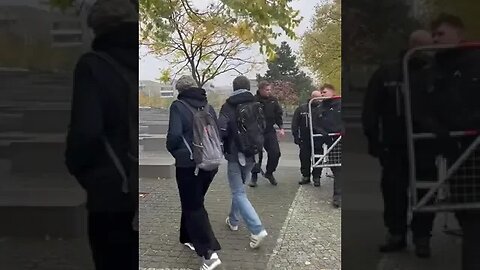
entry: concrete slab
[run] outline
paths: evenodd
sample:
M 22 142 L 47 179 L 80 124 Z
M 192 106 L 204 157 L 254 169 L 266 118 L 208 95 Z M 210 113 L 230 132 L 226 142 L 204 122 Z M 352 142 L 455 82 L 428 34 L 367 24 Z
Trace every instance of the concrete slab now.
M 164 125 L 149 125 L 147 131 L 147 133 L 152 134 L 167 134 L 168 130 L 168 124 Z
M 62 133 L 66 133 L 68 125 L 70 121 L 70 110 L 64 109 L 31 109 L 23 112 L 22 123 L 22 131 L 27 132 L 33 132 L 52 133 L 57 132 Z
M 64 164 L 65 142 L 64 136 L 53 138 L 45 137 L 23 142 L 12 142 L 9 146 L 11 166 L 11 173 L 27 173 L 31 174 L 44 173 L 61 173 L 68 174 L 67 170 Z
M 166 152 L 166 135 L 156 135 L 158 136 L 146 137 L 141 140 L 141 144 L 143 145 L 143 150 L 146 151 L 162 151 Z
M 73 238 L 78 238 L 86 233 L 86 212 L 85 208 L 86 196 L 84 191 L 76 182 L 72 177 L 66 177 L 59 175 L 50 175 L 30 177 L 7 176 L 3 175 L 0 193 L 0 215 L 8 217 L 9 222 L 4 222 L 0 223 L 0 237 L 10 236 L 33 237 L 44 237 L 46 234 L 52 237 Z
M 175 165 L 174 167 L 175 162 L 173 158 L 167 153 L 152 153 L 140 152 L 139 171 L 139 178 L 170 178 L 174 177 L 175 173 Z

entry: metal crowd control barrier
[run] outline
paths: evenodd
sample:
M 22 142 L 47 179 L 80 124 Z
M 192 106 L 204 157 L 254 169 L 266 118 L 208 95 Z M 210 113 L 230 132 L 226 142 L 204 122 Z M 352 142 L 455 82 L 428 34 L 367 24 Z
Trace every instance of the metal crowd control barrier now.
M 337 167 L 341 167 L 341 147 L 342 133 L 330 133 L 327 135 L 332 138 L 329 144 L 322 144 L 322 153 L 315 153 L 315 149 L 321 149 L 315 145 L 316 141 L 315 138 L 321 137 L 325 135 L 319 134 L 315 134 L 313 129 L 312 110 L 312 103 L 317 100 L 320 100 L 320 102 L 329 98 L 321 97 L 313 98 L 308 102 L 309 115 L 308 113 L 311 148 L 311 172 L 314 168 Z M 341 98 L 339 97 L 332 97 L 335 98 Z
M 410 76 L 408 63 L 412 56 L 420 51 L 434 51 L 452 49 L 462 47 L 468 48 L 475 47 L 480 49 L 480 44 L 465 44 L 463 45 L 447 45 L 425 46 L 409 50 L 403 58 L 403 72 L 404 76 L 403 89 L 407 135 L 409 169 L 410 193 L 410 207 L 412 212 L 441 212 L 470 209 L 480 209 L 480 161 L 479 157 L 480 147 L 480 134 L 477 130 L 451 131 L 449 133 L 451 138 L 457 142 L 463 141 L 466 145 L 458 157 L 452 158 L 454 160 L 449 160 L 442 154 L 435 156 L 436 175 L 432 175 L 432 179 L 418 179 L 417 174 L 416 143 L 426 140 L 432 140 L 436 138 L 435 133 L 416 133 L 414 129 L 411 100 Z M 418 197 L 419 190 L 425 190 L 424 195 Z M 478 129 L 478 127 L 472 127 L 472 129 Z

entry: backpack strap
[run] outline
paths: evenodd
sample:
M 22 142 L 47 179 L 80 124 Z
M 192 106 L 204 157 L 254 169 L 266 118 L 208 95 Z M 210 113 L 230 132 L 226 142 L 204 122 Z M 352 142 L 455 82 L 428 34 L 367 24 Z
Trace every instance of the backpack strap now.
M 128 177 L 125 169 L 120 160 L 118 156 L 115 152 L 108 139 L 104 134 L 102 137 L 107 152 L 114 164 L 117 170 L 120 174 L 122 178 L 122 192 L 129 193 L 128 182 Z M 133 84 L 126 74 L 126 71 L 122 68 L 119 65 L 113 58 L 106 53 L 91 51 L 89 54 L 95 55 L 97 57 L 108 63 L 109 65 L 113 67 L 116 72 L 121 75 L 122 79 L 126 82 L 129 88 L 131 88 Z M 129 152 L 129 157 L 138 160 L 136 157 L 132 157 Z

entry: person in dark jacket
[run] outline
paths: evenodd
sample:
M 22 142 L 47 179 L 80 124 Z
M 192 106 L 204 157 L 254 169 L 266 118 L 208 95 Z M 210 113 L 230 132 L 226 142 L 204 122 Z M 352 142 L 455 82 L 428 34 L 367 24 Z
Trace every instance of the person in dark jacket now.
M 295 110 L 291 125 L 292 134 L 294 139 L 294 143 L 300 147 L 299 155 L 301 167 L 300 168 L 302 179 L 299 183 L 300 185 L 309 184 L 311 181 L 311 176 L 313 175 L 314 186 L 320 187 L 321 169 L 317 168 L 311 169 L 311 145 L 309 115 L 309 102 L 301 105 Z M 316 146 L 315 152 L 320 154 L 323 148 L 317 137 L 315 139 L 314 146 Z M 322 95 L 321 91 L 316 90 L 311 93 L 311 98 L 320 98 Z M 315 111 L 314 107 L 319 106 L 320 101 L 315 99 L 312 103 L 312 111 Z
M 138 197 L 138 190 L 130 190 L 128 194 L 122 191 L 122 177 L 108 153 L 104 139 L 108 140 L 112 148 L 128 174 L 135 173 L 130 171 L 128 152 L 129 146 L 129 117 L 127 108 L 129 103 L 129 91 L 134 91 L 138 96 L 138 90 L 130 87 L 126 80 L 107 62 L 95 54 L 87 53 L 78 60 L 75 70 L 70 124 L 66 144 L 66 165 L 69 171 L 86 191 L 88 216 L 88 235 L 96 270 L 119 269 L 138 269 L 138 231 L 135 231 L 132 225 L 137 204 L 133 197 Z M 93 51 L 107 55 L 124 68 L 126 72 L 136 78 L 138 71 L 138 23 L 137 12 L 129 1 L 99 1 L 94 4 L 88 16 L 88 26 L 93 29 L 95 36 L 92 46 Z M 138 78 L 131 83 L 138 86 Z M 138 97 L 133 102 L 138 105 Z
M 469 46 L 463 48 L 448 50 L 437 54 L 436 58 L 441 76 L 442 83 L 438 84 L 436 88 L 424 97 L 430 101 L 434 99 L 435 103 L 427 111 L 430 118 L 425 122 L 430 123 L 430 128 L 435 132 L 440 143 L 448 146 L 443 148 L 443 155 L 451 164 L 458 158 L 460 154 L 468 148 L 476 137 L 450 138 L 447 132 L 455 130 L 479 130 L 478 119 L 479 114 L 478 97 L 478 83 L 470 83 L 478 80 L 479 49 Z M 462 270 L 469 270 L 480 269 L 480 258 L 478 254 L 480 239 L 480 209 L 464 209 L 455 211 L 456 216 L 463 231 L 462 244 Z M 458 169 L 463 172 L 459 175 L 472 175 L 477 178 L 464 177 L 453 177 L 450 181 L 452 201 L 462 203 L 478 201 L 479 187 L 478 169 L 480 165 L 476 156 L 472 156 Z M 465 43 L 465 26 L 461 18 L 448 14 L 441 14 L 431 24 L 435 44 L 452 45 Z M 445 109 L 444 105 L 448 105 L 450 109 Z M 462 73 L 466 76 L 457 76 Z
M 250 91 L 250 81 L 244 76 L 239 76 L 233 80 L 233 92 L 221 109 L 219 120 L 219 127 L 222 139 L 224 143 L 225 157 L 228 162 L 228 179 L 232 195 L 232 203 L 230 213 L 226 220 L 227 224 L 232 231 L 238 231 L 239 217 L 241 216 L 251 234 L 250 248 L 257 248 L 268 234 L 263 226 L 257 213 L 247 197 L 244 184 L 250 181 L 252 173 L 251 172 L 254 165 L 254 157 L 247 157 L 242 153 L 238 149 L 235 138 L 238 131 L 236 112 L 236 108 L 239 104 L 255 102 L 255 98 Z
M 320 89 L 322 98 L 324 98 L 316 110 L 319 110 L 320 112 L 311 113 L 319 116 L 313 123 L 314 134 L 323 134 L 319 139 L 319 145 L 326 145 L 329 149 L 341 135 L 330 135 L 333 134 L 343 134 L 344 130 L 341 113 L 341 97 L 336 95 L 336 90 L 334 86 L 330 84 L 324 84 Z M 341 170 L 341 166 L 333 166 L 330 168 L 334 177 L 334 182 L 332 204 L 335 207 L 341 207 L 341 175 L 340 177 Z M 335 161 L 336 163 L 335 152 L 332 152 L 331 157 L 334 163 Z M 335 147 L 331 150 L 335 151 Z
M 382 66 L 374 73 L 369 82 L 363 105 L 362 120 L 364 132 L 368 141 L 368 149 L 370 155 L 379 159 L 382 168 L 381 187 L 384 203 L 384 223 L 388 230 L 386 242 L 379 247 L 380 252 L 393 252 L 402 250 L 406 248 L 408 201 L 408 164 L 406 132 L 406 123 L 401 89 L 403 81 L 402 60 L 405 52 L 402 52 L 398 60 Z M 430 257 L 430 246 L 429 241 L 435 215 L 431 213 L 414 213 L 411 225 L 415 247 L 415 252 L 418 257 Z M 411 34 L 409 45 L 412 48 L 419 46 L 431 44 L 432 40 L 429 33 L 424 30 L 417 30 Z M 414 72 L 422 69 L 427 63 L 423 57 L 417 56 L 411 59 L 409 63 L 409 69 Z M 435 169 L 433 163 L 425 162 L 420 162 L 419 169 L 430 172 Z M 429 154 L 424 160 L 431 160 Z M 417 196 L 423 196 L 419 192 Z
M 264 134 L 264 147 L 268 156 L 265 175 L 263 176 L 268 179 L 272 185 L 277 185 L 277 181 L 273 174 L 276 170 L 278 166 L 281 153 L 278 139 L 274 125 L 278 125 L 280 136 L 284 136 L 285 132 L 283 128 L 283 110 L 277 99 L 272 96 L 272 88 L 271 84 L 265 81 L 261 81 L 258 86 L 259 90 L 257 91 L 256 98 L 257 101 L 263 104 L 266 121 L 266 126 Z M 256 188 L 257 184 L 258 175 L 261 171 L 263 155 L 262 151 L 259 156 L 259 160 L 252 170 L 252 179 L 249 185 Z
M 202 269 L 208 270 L 216 268 L 221 262 L 216 252 L 221 249 L 220 245 L 215 236 L 211 226 L 207 212 L 204 205 L 204 198 L 218 170 L 210 171 L 205 171 L 200 169 L 196 175 L 196 165 L 189 149 L 193 149 L 193 115 L 189 108 L 179 100 L 184 102 L 197 109 L 202 109 L 209 110 L 211 115 L 217 120 L 217 115 L 213 108 L 208 103 L 205 89 L 198 88 L 196 83 L 191 76 L 183 76 L 176 82 L 176 88 L 179 93 L 177 98 L 178 100 L 173 102 L 170 108 L 169 123 L 166 145 L 167 149 L 175 159 L 176 177 L 180 198 L 182 211 L 180 229 L 180 242 L 190 248 L 196 251 L 197 255 L 203 258 L 203 262 Z

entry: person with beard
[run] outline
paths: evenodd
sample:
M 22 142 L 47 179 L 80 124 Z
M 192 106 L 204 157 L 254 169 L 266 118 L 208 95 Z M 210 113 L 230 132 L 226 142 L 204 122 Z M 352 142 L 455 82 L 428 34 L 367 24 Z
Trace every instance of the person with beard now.
M 264 147 L 267 153 L 267 161 L 266 170 L 264 177 L 268 179 L 271 184 L 275 186 L 277 182 L 273 174 L 277 169 L 281 155 L 279 143 L 274 125 L 276 124 L 280 129 L 279 132 L 280 136 L 285 136 L 285 131 L 283 128 L 283 110 L 277 99 L 272 96 L 272 86 L 269 82 L 261 81 L 258 85 L 258 90 L 255 99 L 263 105 L 266 121 L 266 126 L 264 134 L 264 140 L 265 142 Z M 261 172 L 263 152 L 260 152 L 258 163 L 256 163 L 252 171 L 252 178 L 249 186 L 253 187 L 257 186 L 258 173 Z
M 379 252 L 395 252 L 405 249 L 407 244 L 406 240 L 408 217 L 408 162 L 406 133 L 406 126 L 403 101 L 401 92 L 403 79 L 402 61 L 406 51 L 402 51 L 398 60 L 381 66 L 373 75 L 369 82 L 363 105 L 362 120 L 364 132 L 368 140 L 368 149 L 371 156 L 378 158 L 382 167 L 381 188 L 384 204 L 384 223 L 388 230 L 386 242 L 379 247 Z M 415 246 L 416 256 L 424 258 L 430 256 L 430 246 L 429 241 L 435 215 L 431 213 L 414 213 L 411 225 Z M 410 35 L 409 48 L 431 45 L 433 41 L 430 33 L 424 30 L 416 30 Z M 422 70 L 428 64 L 423 55 L 417 55 L 409 61 L 409 69 L 412 74 Z M 430 163 L 422 162 L 424 170 L 432 170 Z M 413 79 L 420 82 L 426 79 L 421 77 Z
M 312 174 L 313 176 L 313 182 L 315 187 L 320 187 L 321 169 L 319 168 L 314 168 L 312 173 L 311 166 L 311 145 L 309 117 L 309 102 L 301 105 L 295 110 L 291 125 L 292 134 L 294 138 L 294 143 L 299 146 L 300 170 L 303 179 L 298 183 L 301 185 L 310 184 Z M 322 96 L 321 91 L 316 90 L 311 93 L 311 98 L 318 98 Z M 316 137 L 315 146 L 317 146 L 316 152 L 321 153 L 323 150 L 322 146 Z M 312 103 L 312 112 L 320 104 L 321 100 L 314 100 Z
M 250 248 L 258 248 L 266 236 L 268 235 L 261 222 L 253 206 L 247 197 L 244 184 L 250 181 L 252 173 L 251 172 L 255 163 L 254 156 L 247 156 L 239 151 L 237 144 L 236 138 L 238 131 L 238 127 L 236 111 L 237 107 L 241 104 L 251 103 L 255 102 L 255 97 L 250 92 L 250 81 L 244 76 L 239 76 L 233 80 L 233 92 L 221 109 L 219 120 L 219 127 L 224 144 L 225 156 L 228 162 L 228 179 L 232 195 L 232 201 L 230 213 L 225 222 L 232 231 L 238 231 L 239 215 L 243 218 L 250 233 Z M 262 134 L 257 135 L 262 137 Z
M 189 106 L 198 110 L 202 109 L 207 110 L 217 120 L 217 116 L 215 110 L 208 104 L 206 92 L 204 89 L 198 87 L 197 84 L 191 76 L 184 75 L 180 77 L 176 84 L 176 88 L 179 93 L 176 101 L 174 101 L 170 107 L 169 122 L 166 145 L 168 150 L 175 159 L 176 175 L 176 179 L 180 197 L 182 211 L 180 229 L 180 242 L 196 252 L 196 254 L 204 259 L 200 270 L 211 270 L 222 264 L 216 252 L 221 249 L 221 247 L 213 232 L 206 209 L 204 205 L 204 199 L 209 187 L 218 171 L 218 169 L 211 171 L 207 171 L 200 169 L 196 172 L 196 164 L 192 157 L 189 149 L 193 149 L 193 115 Z
M 119 269 L 138 269 L 138 233 L 134 219 L 138 204 L 138 172 L 133 168 L 129 150 L 138 147 L 138 143 L 131 145 L 130 135 L 131 119 L 138 119 L 138 88 L 134 87 L 138 85 L 138 17 L 134 6 L 127 0 L 103 0 L 95 3 L 92 7 L 87 19 L 88 26 L 93 29 L 95 36 L 92 46 L 93 51 L 85 54 L 78 60 L 74 73 L 73 97 L 71 111 L 71 118 L 66 143 L 65 162 L 69 171 L 86 191 L 87 197 L 88 225 L 88 236 L 96 270 Z M 105 141 L 110 143 L 110 149 L 118 157 L 117 161 L 126 169 L 125 173 L 136 180 L 130 183 L 123 178 L 109 152 Z M 138 120 L 134 124 L 138 131 Z M 128 184 L 128 190 L 123 189 Z

